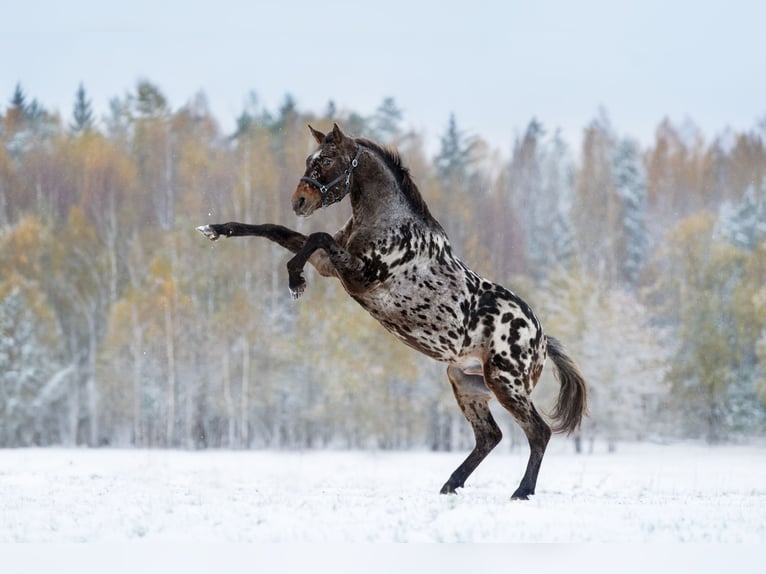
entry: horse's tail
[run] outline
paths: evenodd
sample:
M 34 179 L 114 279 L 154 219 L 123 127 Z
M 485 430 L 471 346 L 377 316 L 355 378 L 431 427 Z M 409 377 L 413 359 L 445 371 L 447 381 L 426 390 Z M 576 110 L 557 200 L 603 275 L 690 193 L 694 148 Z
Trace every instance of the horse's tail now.
M 547 349 L 548 355 L 552 360 L 555 368 L 554 373 L 560 384 L 559 395 L 553 410 L 550 415 L 555 422 L 552 428 L 553 432 L 571 434 L 579 427 L 583 416 L 587 414 L 587 389 L 583 374 L 573 359 L 569 357 L 560 341 L 554 337 L 548 336 Z

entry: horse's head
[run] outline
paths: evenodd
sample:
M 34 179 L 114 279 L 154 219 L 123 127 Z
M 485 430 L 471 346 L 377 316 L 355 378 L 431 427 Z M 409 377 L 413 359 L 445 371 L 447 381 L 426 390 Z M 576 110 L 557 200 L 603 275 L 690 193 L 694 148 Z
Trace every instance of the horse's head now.
M 309 216 L 317 209 L 328 206 L 343 199 L 350 189 L 352 173 L 357 166 L 360 148 L 353 138 L 347 137 L 335 123 L 331 133 L 325 134 L 309 126 L 310 132 L 319 145 L 318 149 L 307 158 L 305 172 L 292 197 L 293 211 L 300 216 Z

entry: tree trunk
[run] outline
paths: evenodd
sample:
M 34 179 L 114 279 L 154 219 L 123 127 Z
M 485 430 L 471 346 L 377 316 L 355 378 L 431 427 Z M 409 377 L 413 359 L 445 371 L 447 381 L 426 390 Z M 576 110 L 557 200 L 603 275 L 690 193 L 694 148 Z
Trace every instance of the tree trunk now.
M 69 439 L 69 444 L 76 445 L 78 438 L 78 431 L 80 415 L 80 377 L 78 372 L 72 379 L 71 391 L 68 395 L 69 409 L 68 431 Z M 77 349 L 76 342 L 70 348 Z
M 242 372 L 240 396 L 240 446 L 243 448 L 249 448 L 249 427 L 248 423 L 249 403 L 249 384 L 250 362 L 250 351 L 249 342 L 247 338 L 243 336 L 242 341 L 243 358 L 242 359 Z
M 98 342 L 96 324 L 96 316 L 97 310 L 94 310 L 88 314 L 89 349 L 87 386 L 89 419 L 89 446 L 93 447 L 98 446 L 99 424 L 99 406 L 96 369 L 97 348 Z
M 137 305 L 134 302 L 131 306 L 132 337 L 131 346 L 131 350 L 133 361 L 133 430 L 133 446 L 142 446 L 143 442 L 142 421 L 142 407 L 141 409 L 142 395 L 143 357 L 143 333 L 141 323 L 139 322 Z
M 163 222 L 166 230 L 172 229 L 174 220 L 174 216 L 175 202 L 173 184 L 172 147 L 172 135 L 169 120 L 165 126 L 166 131 L 165 144 L 165 162 L 164 179 L 163 183 L 165 199 L 164 204 Z
M 176 392 L 176 367 L 174 337 L 174 325 L 172 307 L 172 301 L 167 301 L 165 308 L 165 336 L 167 367 L 168 371 L 167 376 L 167 415 L 165 434 L 165 445 L 171 448 L 174 444 L 174 435 L 176 402 L 175 398 Z
M 107 217 L 106 232 L 107 254 L 109 265 L 108 290 L 108 300 L 107 309 L 111 309 L 117 301 L 118 297 L 118 270 L 117 263 L 118 259 L 117 246 L 118 231 L 117 226 L 117 216 L 115 202 L 115 191 L 110 189 L 108 197 Z
M 223 358 L 223 389 L 224 401 L 226 406 L 227 428 L 227 446 L 232 447 L 234 444 L 235 418 L 235 410 L 231 386 L 232 388 L 229 347 L 224 345 Z

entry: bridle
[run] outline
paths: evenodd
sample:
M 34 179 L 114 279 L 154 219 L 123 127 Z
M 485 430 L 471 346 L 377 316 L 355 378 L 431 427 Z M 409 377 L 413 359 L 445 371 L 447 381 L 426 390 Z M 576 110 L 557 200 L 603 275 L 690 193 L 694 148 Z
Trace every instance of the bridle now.
M 304 181 L 312 185 L 318 189 L 322 200 L 322 207 L 326 207 L 330 204 L 328 196 L 329 190 L 341 181 L 345 179 L 345 188 L 343 194 L 334 201 L 339 201 L 345 197 L 349 192 L 351 175 L 353 171 L 358 165 L 358 160 L 362 150 L 362 146 L 358 145 L 356 153 L 348 168 L 340 175 L 329 183 L 323 184 L 317 180 L 306 176 L 301 177 L 299 181 Z

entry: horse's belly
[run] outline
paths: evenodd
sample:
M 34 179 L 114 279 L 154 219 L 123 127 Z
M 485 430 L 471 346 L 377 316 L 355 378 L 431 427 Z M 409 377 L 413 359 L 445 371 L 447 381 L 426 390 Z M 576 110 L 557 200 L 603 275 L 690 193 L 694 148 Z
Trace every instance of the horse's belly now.
M 375 296 L 358 300 L 361 305 L 393 335 L 409 346 L 437 360 L 451 362 L 459 357 L 462 338 L 462 320 L 458 311 L 449 307 L 437 297 L 417 297 L 392 290 L 385 293 L 377 292 Z

